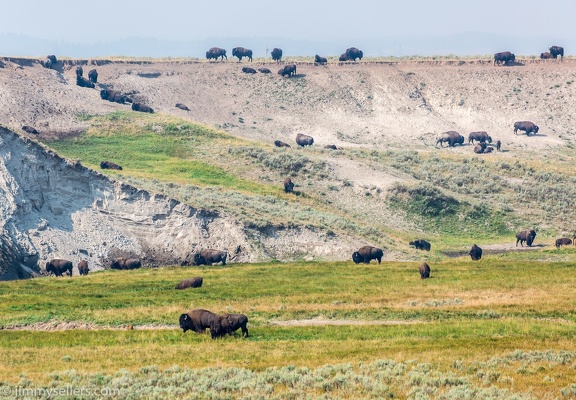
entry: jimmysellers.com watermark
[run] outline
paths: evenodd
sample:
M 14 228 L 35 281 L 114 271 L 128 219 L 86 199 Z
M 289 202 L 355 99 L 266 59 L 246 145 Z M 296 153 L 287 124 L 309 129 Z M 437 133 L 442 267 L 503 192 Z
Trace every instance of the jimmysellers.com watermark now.
M 70 386 L 53 388 L 33 387 L 9 386 L 0 386 L 0 398 L 9 398 L 13 399 L 26 398 L 41 398 L 46 399 L 68 397 L 72 398 L 81 397 L 89 397 L 104 398 L 108 397 L 112 398 L 118 396 L 120 393 L 120 389 L 115 388 L 83 387 L 76 387 Z

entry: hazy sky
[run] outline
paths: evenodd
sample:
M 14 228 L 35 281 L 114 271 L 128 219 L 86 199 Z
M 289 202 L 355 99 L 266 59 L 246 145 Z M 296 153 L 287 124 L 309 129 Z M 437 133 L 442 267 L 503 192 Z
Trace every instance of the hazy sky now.
M 0 34 L 19 34 L 34 38 L 71 43 L 101 43 L 127 38 L 142 37 L 176 41 L 187 41 L 226 38 L 285 38 L 293 40 L 341 41 L 368 38 L 372 39 L 411 36 L 423 38 L 472 32 L 522 37 L 544 37 L 562 42 L 563 38 L 576 38 L 576 0 L 426 0 L 291 0 L 287 1 L 269 0 L 225 0 L 221 1 L 167 0 L 160 1 L 142 0 L 53 0 L 49 1 L 29 0 L 3 1 L 0 17 Z

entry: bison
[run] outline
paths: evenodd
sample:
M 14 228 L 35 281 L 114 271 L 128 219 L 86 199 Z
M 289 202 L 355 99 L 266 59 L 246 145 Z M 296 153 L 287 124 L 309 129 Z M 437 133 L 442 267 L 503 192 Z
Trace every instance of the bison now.
M 431 271 L 429 266 L 425 261 L 420 265 L 419 270 L 421 278 L 421 279 L 425 279 L 430 278 L 430 273 Z
M 72 276 L 73 265 L 71 261 L 62 259 L 52 259 L 46 263 L 45 269 L 48 274 L 52 273 L 56 276 L 63 276 L 64 273 L 66 273 L 70 276 Z
M 471 132 L 468 137 L 468 143 L 470 143 L 474 144 L 474 141 L 492 143 L 492 138 L 484 131 L 478 131 L 474 132 Z
M 215 47 L 211 47 L 206 53 L 206 57 L 208 60 L 213 59 L 217 60 L 220 57 L 223 62 L 224 58 L 226 58 L 227 60 L 226 50 L 221 48 Z
M 96 69 L 93 69 L 88 72 L 88 78 L 91 82 L 96 83 L 97 83 L 98 77 L 98 73 Z
M 291 180 L 291 178 L 287 177 L 284 181 L 284 191 L 287 193 L 291 193 L 293 192 L 294 184 Z
M 446 131 L 448 132 L 443 132 L 438 138 L 435 145 L 440 144 L 442 148 L 443 147 L 443 143 L 448 143 L 449 148 L 450 147 L 454 147 L 456 143 L 457 144 L 463 144 L 464 142 L 464 136 L 460 135 L 458 132 L 454 131 Z
M 417 239 L 413 241 L 408 242 L 410 246 L 414 246 L 416 249 L 430 251 L 431 247 L 431 244 L 427 241 L 423 239 Z
M 87 275 L 89 272 L 88 262 L 86 260 L 82 260 L 78 263 L 77 267 L 80 275 Z
M 261 73 L 265 73 L 266 74 L 271 73 L 271 70 L 267 68 L 263 67 L 259 68 L 258 67 L 258 71 Z
M 119 165 L 109 161 L 102 161 L 100 164 L 100 168 L 103 169 L 107 169 L 122 170 L 122 167 Z
M 203 282 L 203 278 L 201 277 L 193 277 L 195 278 L 191 278 L 180 281 L 175 287 L 175 289 L 180 290 L 186 289 L 189 288 L 196 288 L 201 287 Z
M 227 251 L 214 250 L 210 249 L 206 249 L 194 254 L 193 259 L 193 265 L 199 266 L 200 265 L 207 265 L 209 266 L 215 263 L 222 262 L 222 265 L 226 265 L 226 259 L 228 255 Z
M 133 102 L 131 108 L 134 111 L 150 113 L 154 113 L 154 110 L 150 107 L 149 106 L 142 103 L 137 102 Z
M 275 61 L 280 62 L 282 57 L 282 50 L 278 48 L 274 48 L 271 52 L 272 59 Z
M 555 60 L 559 54 L 560 55 L 562 60 L 564 55 L 564 51 L 563 47 L 557 46 L 553 46 L 549 48 L 550 53 Z
M 327 59 L 316 54 L 314 60 L 315 63 L 320 64 L 325 64 L 327 63 Z
M 210 328 L 211 335 L 213 339 L 223 336 L 226 334 L 233 335 L 236 330 L 241 329 L 242 331 L 242 336 L 248 337 L 248 331 L 247 327 L 248 319 L 246 315 L 242 314 L 226 314 L 222 315 L 218 315 L 213 318 L 212 324 Z
M 473 244 L 470 250 L 469 254 L 471 258 L 473 261 L 477 261 L 481 259 L 482 255 L 482 249 L 478 246 L 475 244 Z
M 504 65 L 508 65 L 511 63 L 515 62 L 515 55 L 508 51 L 504 51 L 506 52 L 502 52 L 496 53 L 494 55 L 494 65 L 497 65 L 496 64 L 500 65 L 504 62 Z
M 21 129 L 26 132 L 32 134 L 38 134 L 39 132 L 34 128 L 30 126 L 24 125 L 23 125 Z
M 502 142 L 499 140 L 497 140 L 496 145 L 496 149 L 497 151 L 501 151 L 501 146 Z
M 356 59 L 360 59 L 360 61 L 363 57 L 363 52 L 360 50 L 354 47 L 350 47 L 352 48 L 348 48 L 345 53 L 346 55 L 348 60 L 356 61 Z
M 527 245 L 527 246 L 531 246 L 536 236 L 536 232 L 532 229 L 530 230 L 525 230 L 518 233 L 517 232 L 516 239 L 516 247 L 519 241 L 521 245 L 523 248 L 523 242 L 525 241 Z
M 556 240 L 555 243 L 556 248 L 560 248 L 563 245 L 571 245 L 572 243 L 572 239 L 568 238 L 560 238 Z
M 175 107 L 176 107 L 182 110 L 186 111 L 190 111 L 190 109 L 185 105 L 181 103 L 176 103 Z
M 339 60 L 341 62 L 349 61 L 349 58 L 347 54 L 345 53 L 344 53 L 340 55 Z
M 276 147 L 285 147 L 290 148 L 292 147 L 288 144 L 284 142 L 279 140 L 275 140 L 274 143 Z
M 89 80 L 81 76 L 77 76 L 76 79 L 76 85 L 81 86 L 79 87 L 95 88 L 95 84 Z
M 343 148 L 340 148 L 333 144 L 329 144 L 331 145 L 325 145 L 324 148 L 325 149 L 337 150 L 341 150 Z
M 484 153 L 487 147 L 487 146 L 485 142 L 481 142 L 481 143 L 476 144 L 473 150 L 475 154 L 480 154 Z
M 138 259 L 134 259 L 118 258 L 114 260 L 113 260 L 110 266 L 111 269 L 126 270 L 128 270 L 137 269 L 141 267 L 141 261 Z
M 514 134 L 518 134 L 517 133 L 518 130 L 525 131 L 525 132 L 527 136 L 531 133 L 537 134 L 539 130 L 539 127 L 532 122 L 530 121 L 519 121 L 514 123 Z
M 550 59 L 555 58 L 552 54 L 548 52 L 545 52 L 540 54 L 540 59 Z
M 357 264 L 361 262 L 368 264 L 372 259 L 376 259 L 380 265 L 383 255 L 383 251 L 379 248 L 371 246 L 363 246 L 357 251 L 353 253 L 352 257 L 353 261 Z
M 291 76 L 296 74 L 297 68 L 295 64 L 288 64 L 290 65 L 286 65 L 278 71 L 278 74 L 282 76 L 286 76 L 291 77 Z
M 77 66 L 75 70 L 76 76 L 78 77 L 82 77 L 83 75 L 83 70 L 82 66 Z
M 242 70 L 243 73 L 256 74 L 257 72 L 254 68 L 248 67 L 243 67 Z
M 295 140 L 298 145 L 302 147 L 308 146 L 312 146 L 314 142 L 314 140 L 311 136 L 300 133 L 298 133 Z
M 243 57 L 247 57 L 251 62 L 253 53 L 252 50 L 241 47 L 237 47 L 232 49 L 232 56 L 236 56 L 239 60 L 240 63 Z
M 132 101 L 130 98 L 124 95 L 120 92 L 115 90 L 108 89 L 104 89 L 100 91 L 100 97 L 104 100 L 106 100 L 112 102 L 116 102 L 122 104 L 126 103 L 127 102 L 131 103 Z
M 58 63 L 57 59 L 55 55 L 48 55 L 43 62 L 40 63 L 45 67 L 45 68 L 50 69 Z
M 191 330 L 197 333 L 204 333 L 206 328 L 210 328 L 213 324 L 214 319 L 217 315 L 207 310 L 203 309 L 195 309 L 183 314 L 181 314 L 179 318 L 179 324 L 184 334 L 187 330 Z

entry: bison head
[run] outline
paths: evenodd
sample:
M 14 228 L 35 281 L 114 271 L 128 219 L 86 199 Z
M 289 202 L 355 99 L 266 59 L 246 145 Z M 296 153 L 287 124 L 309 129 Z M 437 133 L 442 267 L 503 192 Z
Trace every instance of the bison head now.
M 193 265 L 199 266 L 200 265 L 207 264 L 205 259 L 201 254 L 197 253 L 195 255 L 194 253 L 194 258 Z
M 358 251 L 357 251 L 352 254 L 352 258 L 354 262 L 354 263 L 358 264 L 364 261 L 363 258 Z
M 180 318 L 179 319 L 179 323 L 180 327 L 183 331 L 184 334 L 187 330 L 192 330 L 192 321 L 189 315 L 187 314 L 181 314 Z
M 462 144 L 464 143 L 464 136 L 460 135 L 459 136 L 455 143 Z

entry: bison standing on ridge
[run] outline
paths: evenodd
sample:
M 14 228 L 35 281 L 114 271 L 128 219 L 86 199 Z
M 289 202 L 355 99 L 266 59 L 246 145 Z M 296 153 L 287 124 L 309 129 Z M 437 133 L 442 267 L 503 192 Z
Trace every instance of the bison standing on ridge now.
M 82 66 L 77 66 L 75 70 L 76 76 L 78 77 L 82 77 L 83 75 L 83 70 Z
M 42 66 L 48 69 L 50 69 L 57 64 L 57 59 L 55 55 L 50 55 L 46 56 L 45 60 L 41 62 Z
M 197 333 L 204 333 L 206 328 L 210 328 L 213 324 L 213 320 L 217 315 L 207 310 L 203 309 L 195 309 L 183 314 L 179 318 L 179 324 L 184 333 L 188 330 L 191 330 Z
M 442 133 L 438 138 L 435 145 L 440 144 L 442 148 L 443 147 L 443 143 L 448 143 L 449 148 L 450 147 L 454 147 L 456 143 L 457 144 L 463 144 L 464 142 L 464 136 L 460 135 L 458 132 L 454 131 L 449 131 Z
M 425 279 L 430 278 L 430 273 L 431 271 L 429 265 L 424 261 L 419 268 L 421 279 Z
M 282 57 L 282 50 L 278 48 L 274 48 L 271 53 L 272 59 L 275 61 L 280 62 Z
M 478 246 L 475 244 L 473 244 L 470 250 L 469 254 L 471 258 L 473 261 L 477 261 L 481 259 L 482 255 L 482 249 Z
M 530 121 L 519 121 L 514 123 L 514 134 L 518 134 L 517 133 L 518 130 L 525 131 L 525 132 L 527 136 L 531 133 L 537 134 L 539 130 L 539 127 L 532 122 Z
M 214 250 L 210 249 L 206 249 L 194 254 L 193 259 L 193 265 L 199 266 L 200 265 L 205 265 L 210 266 L 215 263 L 222 262 L 222 266 L 226 265 L 226 260 L 228 255 L 227 251 Z
M 298 133 L 295 140 L 298 145 L 302 147 L 308 146 L 312 146 L 314 144 L 314 140 L 311 136 L 300 133 Z
M 363 52 L 360 50 L 354 47 L 350 47 L 352 48 L 348 48 L 345 53 L 347 55 L 347 59 L 349 60 L 356 61 L 357 58 L 361 60 L 363 57 Z
M 77 267 L 79 272 L 79 274 L 83 276 L 88 274 L 89 272 L 88 262 L 86 260 L 82 260 L 78 263 Z
M 564 51 L 563 47 L 557 46 L 553 46 L 549 48 L 549 50 L 553 58 L 556 59 L 558 55 L 560 55 L 562 60 L 564 55 Z
M 371 246 L 363 246 L 357 251 L 352 254 L 352 258 L 355 263 L 358 264 L 362 262 L 368 264 L 372 259 L 376 259 L 380 265 L 383 255 L 383 251 L 379 248 Z
M 215 47 L 211 47 L 206 53 L 206 57 L 208 60 L 213 59 L 217 60 L 220 57 L 223 62 L 224 58 L 226 58 L 227 60 L 226 50 L 221 48 Z
M 237 47 L 232 49 L 232 56 L 236 56 L 239 60 L 240 63 L 243 57 L 247 57 L 251 62 L 253 53 L 252 50 L 241 47 Z
M 416 249 L 430 251 L 431 247 L 431 244 L 427 241 L 423 239 L 416 239 L 418 240 L 410 241 L 409 244 L 410 246 L 414 246 Z
M 193 277 L 195 278 L 191 278 L 180 281 L 175 287 L 175 289 L 180 290 L 186 289 L 189 288 L 196 288 L 201 287 L 203 282 L 203 278 L 201 277 Z
M 214 317 L 213 322 L 210 328 L 211 335 L 213 339 L 223 336 L 226 334 L 233 335 L 236 330 L 241 329 L 242 331 L 242 336 L 248 337 L 248 331 L 247 327 L 248 319 L 246 315 L 242 314 L 226 314 L 222 315 L 218 315 Z
M 284 181 L 284 189 L 286 193 L 291 193 L 293 192 L 294 184 L 291 180 L 291 178 L 287 177 Z
M 504 52 L 502 52 L 494 54 L 494 65 L 498 64 L 500 66 L 503 62 L 505 66 L 515 62 L 515 55 L 512 53 L 508 51 Z
M 97 83 L 98 77 L 98 73 L 96 69 L 93 69 L 88 72 L 88 76 L 89 80 L 93 83 Z
M 571 245 L 572 243 L 572 239 L 568 238 L 560 238 L 556 240 L 555 243 L 556 248 L 560 248 L 563 245 Z
M 532 246 L 532 244 L 536 236 L 536 232 L 532 229 L 533 230 L 526 230 L 519 232 L 516 236 L 516 247 L 519 241 L 521 245 L 523 248 L 523 242 L 525 241 L 528 247 Z
M 323 57 L 320 56 L 316 54 L 314 60 L 315 63 L 320 64 L 326 64 L 327 62 L 327 58 Z
M 470 143 L 474 144 L 474 141 L 492 143 L 492 138 L 484 131 L 477 131 L 475 132 L 471 132 L 469 135 L 468 139 L 468 143 Z
M 52 259 L 46 263 L 45 269 L 48 274 L 52 273 L 56 276 L 63 276 L 64 273 L 66 273 L 70 276 L 72 276 L 73 265 L 71 261 L 62 259 Z

